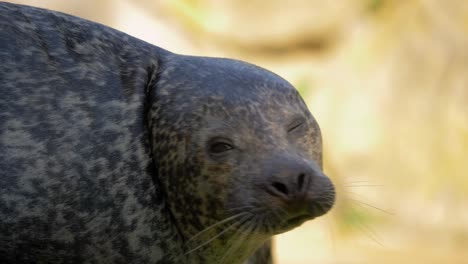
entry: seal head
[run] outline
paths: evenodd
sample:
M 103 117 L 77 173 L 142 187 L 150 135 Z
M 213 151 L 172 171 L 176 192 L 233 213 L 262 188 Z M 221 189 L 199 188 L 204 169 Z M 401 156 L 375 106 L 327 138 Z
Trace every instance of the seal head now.
M 208 261 L 235 263 L 234 259 L 244 259 L 270 237 L 298 226 L 307 220 L 323 215 L 332 207 L 335 194 L 333 185 L 321 170 L 321 157 L 322 147 L 320 129 L 296 89 L 279 76 L 253 65 L 228 59 L 179 56 L 167 59 L 152 96 L 151 125 L 154 142 L 153 151 L 160 181 L 164 187 L 168 203 L 187 246 L 185 254 L 198 257 L 201 262 Z

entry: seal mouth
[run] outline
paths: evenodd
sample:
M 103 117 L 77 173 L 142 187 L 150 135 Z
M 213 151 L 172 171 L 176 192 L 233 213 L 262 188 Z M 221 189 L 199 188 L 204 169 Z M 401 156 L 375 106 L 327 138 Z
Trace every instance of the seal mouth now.
M 323 215 L 327 212 L 329 211 L 330 207 L 322 204 L 317 203 L 313 203 L 310 207 L 310 209 L 305 212 L 303 211 L 299 213 L 294 214 L 291 216 L 283 220 L 280 225 L 281 227 L 282 232 L 288 231 L 301 225 L 305 222 L 314 219 Z
M 301 214 L 303 215 L 296 216 L 285 221 L 288 226 L 292 226 L 299 225 L 308 220 L 315 218 L 313 215 L 309 214 Z
M 317 217 L 311 214 L 301 214 L 284 220 L 280 225 L 280 226 L 277 231 L 276 234 L 282 233 L 293 229 L 299 226 L 305 222 L 309 220 L 311 220 Z

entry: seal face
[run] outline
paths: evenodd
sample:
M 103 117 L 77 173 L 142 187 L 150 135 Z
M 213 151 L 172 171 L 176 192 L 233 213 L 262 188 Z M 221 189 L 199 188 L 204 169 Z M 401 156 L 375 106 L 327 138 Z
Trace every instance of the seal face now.
M 321 171 L 321 139 L 319 127 L 296 90 L 288 83 L 272 73 L 252 65 L 237 61 L 222 59 L 177 56 L 168 60 L 160 77 L 161 89 L 155 89 L 152 119 L 153 135 L 159 139 L 154 147 L 154 153 L 169 152 L 166 158 L 158 158 L 159 175 L 169 175 L 162 179 L 171 207 L 185 238 L 189 239 L 188 253 L 201 251 L 204 261 L 220 263 L 220 257 L 227 263 L 235 263 L 236 259 L 248 257 L 249 249 L 256 248 L 273 235 L 292 229 L 305 221 L 321 215 L 330 209 L 334 200 L 334 188 L 330 181 Z M 167 149 L 161 151 L 158 141 Z M 216 245 L 217 253 L 209 245 Z M 216 242 L 209 240 L 217 236 Z M 159 130 L 163 126 L 169 130 Z M 207 243 L 205 251 L 202 243 Z
M 335 193 L 332 183 L 321 171 L 321 157 L 322 149 L 320 129 L 298 93 L 290 84 L 275 74 L 250 64 L 236 60 L 176 55 L 104 26 L 56 12 L 4 3 L 0 3 L 0 93 L 0 258 L 7 263 L 64 263 L 243 263 L 267 263 L 272 260 L 267 246 L 272 235 L 287 231 L 328 211 L 333 205 Z

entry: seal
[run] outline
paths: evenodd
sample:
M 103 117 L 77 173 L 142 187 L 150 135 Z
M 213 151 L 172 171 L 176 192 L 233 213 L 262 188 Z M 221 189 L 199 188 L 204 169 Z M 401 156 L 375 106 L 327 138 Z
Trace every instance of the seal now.
M 0 260 L 7 263 L 271 263 L 270 240 L 273 235 L 295 228 L 305 221 L 325 214 L 333 206 L 335 194 L 333 185 L 321 170 L 322 143 L 319 126 L 292 85 L 275 74 L 251 64 L 229 59 L 177 55 L 102 25 L 53 11 L 5 3 L 0 3 L 0 10 L 0 217 Z

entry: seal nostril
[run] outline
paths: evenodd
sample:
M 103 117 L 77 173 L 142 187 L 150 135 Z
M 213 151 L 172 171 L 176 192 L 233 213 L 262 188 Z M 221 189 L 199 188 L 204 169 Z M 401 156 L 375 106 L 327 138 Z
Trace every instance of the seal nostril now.
M 305 177 L 305 174 L 303 173 L 301 173 L 298 178 L 298 189 L 301 190 L 303 186 Z
M 289 193 L 289 192 L 285 184 L 278 182 L 273 182 L 272 185 L 274 188 L 275 189 L 279 192 L 285 195 L 288 195 Z

